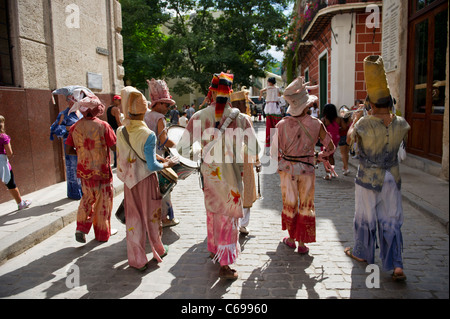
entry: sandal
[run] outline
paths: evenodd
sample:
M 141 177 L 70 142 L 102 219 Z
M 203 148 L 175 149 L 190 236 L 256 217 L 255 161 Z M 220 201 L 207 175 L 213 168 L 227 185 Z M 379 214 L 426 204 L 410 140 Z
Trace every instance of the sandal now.
M 404 281 L 406 280 L 406 276 L 403 272 L 400 274 L 396 274 L 395 272 L 393 273 L 392 274 L 392 278 L 393 280 L 399 282 Z
M 167 256 L 169 250 L 169 246 L 167 245 L 163 245 L 164 249 L 164 253 L 160 255 L 160 257 L 161 259 L 165 257 L 166 256 Z M 155 261 L 155 262 L 157 261 L 156 258 L 152 258 L 151 261 Z
M 228 266 L 223 266 L 225 267 L 221 267 L 219 272 L 219 276 L 221 279 L 232 280 L 236 280 L 238 277 L 237 271 L 233 269 L 232 269 Z
M 307 254 L 309 252 L 309 248 L 306 246 L 299 246 L 298 251 L 299 254 Z
M 283 238 L 282 242 L 288 246 L 289 247 L 295 249 L 296 247 L 295 240 L 294 242 L 290 242 L 287 240 L 291 238 L 287 236 L 288 237 Z
M 331 173 L 327 173 L 323 178 L 325 180 L 331 180 L 332 178 L 332 177 Z
M 353 248 L 349 247 L 346 247 L 344 251 L 346 255 L 355 260 L 361 262 L 367 262 L 366 260 L 359 258 L 353 255 Z

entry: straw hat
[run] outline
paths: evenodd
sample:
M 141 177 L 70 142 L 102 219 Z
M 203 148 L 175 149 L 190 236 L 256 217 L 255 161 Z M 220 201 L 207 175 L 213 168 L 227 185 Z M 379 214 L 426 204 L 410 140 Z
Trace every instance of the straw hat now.
M 123 113 L 127 119 L 129 118 L 129 114 L 145 114 L 147 110 L 147 101 L 144 95 L 140 91 L 135 88 L 130 86 L 125 86 L 121 91 L 122 102 L 122 107 Z
M 284 94 L 284 99 L 289 103 L 289 107 L 286 112 L 293 116 L 297 116 L 301 115 L 306 108 L 311 106 L 313 103 L 318 101 L 317 97 L 313 95 L 309 95 L 307 88 L 306 87 L 310 84 L 304 82 L 304 77 L 298 77 L 285 89 Z
M 382 57 L 377 55 L 367 56 L 364 60 L 364 73 L 366 85 L 366 88 L 368 96 L 367 97 L 370 102 L 374 104 L 381 104 L 392 103 L 392 100 L 389 87 L 387 81 Z
M 172 99 L 172 98 L 169 92 L 168 86 L 164 80 L 156 80 L 152 78 L 152 80 L 151 81 L 147 81 L 150 94 L 151 106 L 150 106 L 152 109 L 157 102 L 169 103 L 171 107 L 173 105 L 177 103 Z
M 246 92 L 244 91 L 240 91 L 238 92 L 234 92 L 230 94 L 230 99 L 232 106 L 232 107 L 237 108 L 239 109 L 241 113 L 246 113 Z

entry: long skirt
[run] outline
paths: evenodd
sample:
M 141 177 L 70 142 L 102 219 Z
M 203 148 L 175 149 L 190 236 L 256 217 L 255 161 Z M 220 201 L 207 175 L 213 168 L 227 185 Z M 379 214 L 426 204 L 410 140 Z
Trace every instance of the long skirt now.
M 391 173 L 386 171 L 384 182 L 381 192 L 378 192 L 362 187 L 356 183 L 355 188 L 355 206 L 354 229 L 354 236 L 355 242 L 353 250 L 353 255 L 365 260 L 370 264 L 374 263 L 375 250 L 378 245 L 377 240 L 377 226 L 380 252 L 380 256 L 384 270 L 389 271 L 397 267 L 403 268 L 402 255 L 403 240 L 402 238 L 401 227 L 403 223 L 403 216 L 402 199 L 401 194 Z
M 315 242 L 316 227 L 314 199 L 315 187 L 315 174 L 293 175 L 283 171 L 279 171 L 283 206 L 282 211 L 282 230 L 288 230 L 290 238 L 306 243 Z
M 282 119 L 282 115 L 280 114 L 267 114 L 266 117 L 266 141 L 265 145 L 266 147 L 270 147 L 271 143 L 271 129 L 274 128 L 275 128 L 276 124 Z
M 110 218 L 113 205 L 113 187 L 112 182 L 108 181 L 91 180 L 81 179 L 83 195 L 80 201 L 77 216 L 77 230 L 82 232 L 88 234 L 92 226 L 94 227 L 95 238 L 99 241 L 105 242 L 109 239 L 111 232 Z
M 146 239 L 148 238 L 153 255 L 158 262 L 162 261 L 161 256 L 165 251 L 161 238 L 162 233 L 161 216 L 161 197 L 159 191 L 158 180 L 156 174 L 152 174 L 140 182 L 130 189 L 124 184 L 124 204 L 126 219 L 127 252 L 129 265 L 138 269 L 144 267 L 148 262 L 146 254 Z
M 230 217 L 225 215 L 207 212 L 207 246 L 209 251 L 215 255 L 213 262 L 219 262 L 221 266 L 233 264 L 236 260 L 240 251 L 240 245 L 238 240 L 239 234 L 238 228 L 239 224 L 239 219 Z

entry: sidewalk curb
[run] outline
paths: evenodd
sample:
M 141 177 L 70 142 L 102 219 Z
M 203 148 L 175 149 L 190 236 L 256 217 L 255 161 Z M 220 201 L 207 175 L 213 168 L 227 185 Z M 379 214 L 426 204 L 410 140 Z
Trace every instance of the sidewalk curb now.
M 37 223 L 34 223 L 25 227 L 19 231 L 15 231 L 9 236 L 3 239 L 0 252 L 0 265 L 12 258 L 19 255 L 35 245 L 52 236 L 60 230 L 76 220 L 79 201 L 77 201 L 72 203 L 65 209 L 59 212 L 52 213 L 41 217 Z M 123 183 L 121 182 L 113 185 L 114 191 L 114 197 L 122 193 L 124 189 Z

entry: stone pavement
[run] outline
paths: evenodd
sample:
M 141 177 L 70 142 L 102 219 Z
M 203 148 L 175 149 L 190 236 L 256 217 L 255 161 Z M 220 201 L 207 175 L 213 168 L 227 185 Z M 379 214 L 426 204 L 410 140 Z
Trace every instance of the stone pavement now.
M 324 171 L 321 166 L 317 171 L 315 204 L 317 219 L 317 242 L 309 244 L 309 255 L 300 255 L 280 242 L 287 232 L 281 230 L 281 197 L 278 174 L 260 174 L 262 199 L 257 200 L 251 210 L 249 237 L 239 237 L 242 251 L 234 267 L 239 273 L 239 279 L 233 282 L 217 279 L 219 267 L 210 260 L 206 245 L 206 219 L 202 192 L 198 185 L 198 175 L 194 174 L 177 185 L 172 193 L 175 215 L 181 221 L 178 226 L 163 229 L 163 242 L 171 248 L 161 264 L 151 262 L 147 270 L 142 272 L 127 266 L 125 227 L 112 216 L 112 226 L 120 231 L 106 243 L 97 243 L 93 237 L 93 231 L 88 235 L 86 244 L 80 244 L 74 240 L 75 225 L 73 221 L 78 202 L 65 199 L 65 182 L 23 197 L 33 199 L 33 205 L 25 211 L 16 211 L 13 203 L 0 204 L 0 254 L 3 262 L 0 266 L 0 298 L 16 299 L 77 298 L 200 299 L 326 299 L 449 299 L 449 289 L 448 183 L 402 166 L 405 220 L 403 225 L 405 274 L 409 277 L 405 283 L 393 283 L 389 273 L 380 270 L 379 287 L 368 288 L 378 282 L 371 280 L 381 264 L 378 258 L 374 268 L 366 269 L 366 264 L 356 262 L 343 253 L 344 248 L 353 244 L 352 222 L 354 211 L 354 168 L 350 176 L 342 176 L 331 181 L 323 180 Z M 114 210 L 123 198 L 123 185 L 115 178 Z M 259 140 L 264 141 L 264 124 L 255 122 Z

